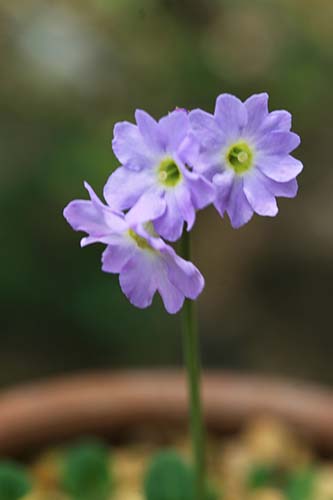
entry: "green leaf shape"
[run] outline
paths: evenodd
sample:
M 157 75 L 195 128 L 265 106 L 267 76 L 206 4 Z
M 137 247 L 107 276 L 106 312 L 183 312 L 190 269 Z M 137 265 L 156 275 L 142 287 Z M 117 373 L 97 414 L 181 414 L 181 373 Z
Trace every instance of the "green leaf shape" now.
M 25 496 L 31 489 L 32 484 L 30 479 L 23 467 L 13 462 L 0 462 L 0 500 L 18 500 Z
M 109 460 L 109 452 L 108 447 L 101 442 L 96 440 L 85 440 L 78 443 L 69 449 L 65 455 L 62 476 L 62 484 L 65 491 L 75 500 L 106 500 L 110 497 L 113 483 Z
M 248 476 L 247 482 L 249 490 L 267 487 L 273 487 L 280 486 L 284 479 L 285 474 L 279 469 L 276 466 L 268 464 L 255 464 L 251 469 Z
M 172 450 L 168 450 L 157 454 L 153 459 L 146 473 L 144 484 L 145 500 L 194 500 L 194 473 L 190 466 L 180 457 L 178 453 Z M 217 493 L 208 485 L 204 500 L 217 500 Z
M 315 470 L 311 468 L 305 468 L 297 471 L 290 475 L 287 485 L 286 490 L 286 500 L 312 500 L 315 480 Z

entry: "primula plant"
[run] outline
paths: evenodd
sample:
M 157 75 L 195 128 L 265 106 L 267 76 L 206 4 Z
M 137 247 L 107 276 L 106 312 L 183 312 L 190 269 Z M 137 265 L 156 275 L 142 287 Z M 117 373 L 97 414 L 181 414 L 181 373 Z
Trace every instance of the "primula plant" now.
M 244 103 L 232 95 L 222 94 L 217 98 L 214 114 L 198 109 L 189 112 L 179 108 L 157 121 L 144 111 L 136 110 L 135 123 L 123 122 L 114 125 L 113 150 L 121 165 L 110 176 L 104 188 L 105 204 L 100 200 L 89 185 L 85 184 L 91 200 L 75 200 L 64 209 L 64 216 L 72 227 L 87 234 L 81 241 L 81 247 L 98 242 L 106 245 L 102 258 L 102 271 L 118 274 L 121 289 L 132 304 L 141 309 L 150 306 L 156 291 L 160 294 L 167 312 L 173 314 L 183 308 L 183 325 L 184 347 L 189 391 L 191 431 L 193 450 L 193 478 L 184 468 L 182 476 L 192 483 L 192 494 L 178 495 L 185 500 L 203 500 L 207 498 L 207 484 L 205 478 L 205 453 L 200 391 L 200 362 L 197 325 L 194 302 L 204 288 L 204 279 L 200 272 L 190 261 L 190 232 L 195 222 L 196 212 L 213 203 L 222 218 L 227 214 L 233 227 L 239 228 L 250 220 L 254 213 L 265 216 L 275 216 L 278 211 L 276 197 L 295 197 L 298 188 L 296 178 L 302 169 L 302 163 L 289 154 L 300 144 L 299 136 L 291 131 L 291 115 L 286 111 L 268 111 L 268 94 L 262 93 L 248 98 Z M 163 474 L 160 482 L 154 478 L 147 480 L 148 498 L 157 498 L 156 490 L 163 482 Z M 181 256 L 165 241 L 174 242 L 181 238 Z M 167 463 L 175 464 L 169 456 Z

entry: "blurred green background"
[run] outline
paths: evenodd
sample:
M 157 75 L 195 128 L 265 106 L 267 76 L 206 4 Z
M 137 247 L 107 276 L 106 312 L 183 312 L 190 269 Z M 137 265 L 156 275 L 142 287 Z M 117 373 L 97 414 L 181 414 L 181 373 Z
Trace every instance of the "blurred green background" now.
M 194 233 L 196 263 L 206 277 L 206 288 L 199 302 L 204 366 L 280 374 L 333 383 L 332 353 L 333 243 L 332 93 L 333 83 L 333 1 L 327 0 L 58 0 L 1 0 L 0 5 L 0 228 L 0 291 L 1 325 L 0 384 L 4 385 L 48 375 L 85 369 L 177 365 L 181 362 L 180 318 L 166 315 L 158 298 L 151 309 L 143 311 L 133 308 L 120 292 L 117 278 L 100 272 L 101 245 L 80 250 L 80 235 L 73 232 L 62 217 L 62 208 L 73 198 L 86 197 L 82 180 L 88 180 L 99 194 L 110 172 L 118 165 L 110 147 L 114 122 L 125 119 L 132 120 L 135 108 L 143 108 L 157 117 L 177 107 L 201 107 L 212 111 L 217 94 L 230 91 L 243 99 L 254 92 L 269 91 L 271 109 L 287 108 L 294 114 L 294 129 L 302 136 L 302 144 L 296 155 L 306 164 L 296 200 L 279 200 L 280 214 L 274 219 L 256 217 L 245 227 L 236 231 L 211 208 L 199 214 Z

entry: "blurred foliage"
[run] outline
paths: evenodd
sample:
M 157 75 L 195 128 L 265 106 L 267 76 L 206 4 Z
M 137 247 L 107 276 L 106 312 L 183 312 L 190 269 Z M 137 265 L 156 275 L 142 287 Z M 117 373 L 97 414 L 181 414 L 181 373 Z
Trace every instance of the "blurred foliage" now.
M 195 496 L 194 491 L 194 475 L 192 470 L 189 466 L 178 453 L 172 450 L 160 452 L 154 456 L 150 465 L 147 470 L 144 482 L 144 490 L 146 500 L 193 500 Z M 213 490 L 207 489 L 205 496 L 205 500 L 217 500 L 217 496 Z
M 250 471 L 248 479 L 248 488 L 251 490 L 272 489 L 276 491 L 283 490 L 287 499 L 288 500 L 310 500 L 314 498 L 314 487 L 316 475 L 314 467 L 301 467 L 291 472 L 285 469 L 277 467 L 276 464 L 255 464 Z
M 19 500 L 29 492 L 31 488 L 31 482 L 24 468 L 17 464 L 12 462 L 1 462 L 0 467 L 0 496 L 1 500 Z
M 158 454 L 153 460 L 147 472 L 145 480 L 145 496 L 146 500 L 191 500 L 193 496 L 193 477 L 190 468 L 176 452 L 170 451 L 166 451 Z
M 271 108 L 288 108 L 294 115 L 294 127 L 304 140 L 297 155 L 306 163 L 300 179 L 300 193 L 296 200 L 280 200 L 280 215 L 273 220 L 256 217 L 243 230 L 233 231 L 226 220 L 222 223 L 212 208 L 199 216 L 195 231 L 195 260 L 206 277 L 207 287 L 200 301 L 205 365 L 279 372 L 333 381 L 330 355 L 333 345 L 330 310 L 333 278 L 332 171 L 330 150 L 333 96 L 332 31 L 333 9 L 331 0 L 209 0 L 61 0 L 55 3 L 38 0 L 0 0 L 0 109 L 0 219 L 2 239 L 0 249 L 0 310 L 2 321 L 1 384 L 56 372 L 98 367 L 171 364 L 180 361 L 179 319 L 165 315 L 158 298 L 150 310 L 136 311 L 121 294 L 116 277 L 100 272 L 101 246 L 79 250 L 79 237 L 64 222 L 61 211 L 70 199 L 86 196 L 82 182 L 87 179 L 99 193 L 117 163 L 109 146 L 115 121 L 133 118 L 134 109 L 141 106 L 157 117 L 178 106 L 212 110 L 217 94 L 229 91 L 244 99 L 253 92 L 269 91 Z
M 254 489 L 273 486 L 279 486 L 281 482 L 281 471 L 278 470 L 275 465 L 267 464 L 256 464 L 250 471 L 248 479 L 248 485 L 249 489 Z
M 174 429 L 168 437 L 155 434 L 132 434 L 128 442 L 110 445 L 101 439 L 87 438 L 45 449 L 35 456 L 25 469 L 11 462 L 0 461 L 0 500 L 36 500 L 102 500 L 106 499 L 193 500 L 194 473 L 190 463 L 190 441 L 184 441 L 182 431 Z M 222 436 L 210 434 L 207 441 L 207 471 L 208 481 L 205 500 L 279 500 L 331 500 L 333 492 L 333 461 L 328 457 L 323 458 L 305 436 L 301 436 L 297 427 L 286 425 L 285 421 L 264 417 L 247 420 L 245 427 L 240 432 Z
M 286 496 L 288 500 L 311 500 L 314 496 L 315 472 L 312 467 L 307 469 L 296 471 L 290 478 L 288 485 L 286 489 Z
M 112 489 L 112 481 L 109 464 L 109 450 L 104 444 L 97 441 L 87 441 L 76 444 L 67 452 L 64 461 L 62 479 L 63 488 L 68 495 L 75 500 L 107 500 L 110 496 Z

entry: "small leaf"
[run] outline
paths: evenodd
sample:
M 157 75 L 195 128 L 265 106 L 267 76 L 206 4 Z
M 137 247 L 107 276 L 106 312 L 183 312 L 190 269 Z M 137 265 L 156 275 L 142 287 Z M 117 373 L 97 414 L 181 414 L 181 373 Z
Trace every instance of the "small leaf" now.
M 87 441 L 79 443 L 68 450 L 65 458 L 63 471 L 62 482 L 65 491 L 73 498 L 79 500 L 107 500 L 112 490 L 112 480 L 109 465 L 109 454 L 108 449 L 104 444 L 97 441 Z
M 10 462 L 2 462 L 0 465 L 0 500 L 19 500 L 28 493 L 31 489 L 31 482 L 27 474 L 23 468 L 17 464 Z
M 308 500 L 312 499 L 315 475 L 314 469 L 304 469 L 296 472 L 291 475 L 288 482 L 286 489 L 286 496 L 287 500 Z
M 159 454 L 154 458 L 148 470 L 145 480 L 145 495 L 147 500 L 191 500 L 193 493 L 192 475 L 189 466 L 182 461 L 178 454 L 172 451 L 167 451 Z
M 248 478 L 248 485 L 249 489 L 255 489 L 270 486 L 274 486 L 278 482 L 280 474 L 278 473 L 275 466 L 263 464 L 255 465 L 250 471 Z
M 150 465 L 146 474 L 144 485 L 145 496 L 146 500 L 194 500 L 194 475 L 190 466 L 184 462 L 182 458 L 175 452 L 171 450 L 157 454 Z M 205 500 L 216 500 L 217 496 L 212 489 L 207 488 Z

